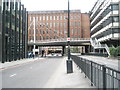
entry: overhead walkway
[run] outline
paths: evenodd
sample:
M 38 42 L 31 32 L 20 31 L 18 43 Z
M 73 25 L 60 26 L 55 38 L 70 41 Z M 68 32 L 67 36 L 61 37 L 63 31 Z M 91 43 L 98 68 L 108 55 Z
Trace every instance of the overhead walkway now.
M 28 42 L 28 46 L 36 45 L 41 46 L 67 46 L 67 38 L 59 38 L 61 39 L 57 39 L 43 40 L 36 40 L 35 42 L 31 41 Z M 71 46 L 81 46 L 90 45 L 90 39 L 86 38 L 71 38 L 70 43 Z

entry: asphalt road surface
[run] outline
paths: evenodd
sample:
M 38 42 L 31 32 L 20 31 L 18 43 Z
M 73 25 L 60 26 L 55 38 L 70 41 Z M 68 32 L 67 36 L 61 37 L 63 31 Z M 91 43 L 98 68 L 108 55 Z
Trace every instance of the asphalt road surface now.
M 1 72 L 2 72 L 2 88 L 43 88 L 46 84 L 47 82 L 51 77 L 57 69 L 62 61 L 63 60 L 62 57 L 50 57 L 52 58 L 48 57 L 50 58 L 45 58 L 32 62 L 33 63 L 23 64 L 23 65 L 12 68 L 6 69 L 7 70 L 0 71 Z M 1 77 L 1 73 L 0 72 L 0 74 Z

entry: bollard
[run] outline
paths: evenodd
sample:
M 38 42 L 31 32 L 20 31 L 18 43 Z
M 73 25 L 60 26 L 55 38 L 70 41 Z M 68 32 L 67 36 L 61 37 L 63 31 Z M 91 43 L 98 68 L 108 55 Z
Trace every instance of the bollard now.
M 73 73 L 73 69 L 72 60 L 67 60 L 67 64 L 66 62 L 67 66 L 66 64 L 67 68 L 67 74 L 72 73 Z

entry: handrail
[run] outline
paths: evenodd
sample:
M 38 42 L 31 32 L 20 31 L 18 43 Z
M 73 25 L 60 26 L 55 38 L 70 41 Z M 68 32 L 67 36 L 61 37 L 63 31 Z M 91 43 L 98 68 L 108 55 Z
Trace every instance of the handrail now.
M 108 48 L 107 44 L 102 44 L 99 42 L 98 41 L 95 37 L 95 40 L 91 39 L 90 40 L 92 46 L 97 49 L 98 48 L 105 48 L 109 56 L 110 56 L 109 47 Z
M 85 78 L 86 76 L 91 82 L 91 86 L 96 86 L 98 88 L 105 88 L 103 89 L 107 90 L 107 88 L 112 88 L 113 90 L 117 89 L 120 90 L 120 71 L 106 66 L 101 64 L 99 64 L 90 60 L 84 59 L 86 58 L 79 57 L 75 55 L 71 55 L 72 60 L 74 61 L 77 66 L 81 69 L 81 73 L 82 72 L 85 74 Z
M 59 39 L 53 39 L 41 40 L 36 40 L 36 42 L 50 42 L 63 41 L 67 41 L 67 38 L 61 38 Z M 71 38 L 70 41 L 80 41 L 85 40 L 83 41 L 87 40 L 91 40 L 88 38 Z M 33 43 L 33 41 L 28 41 L 28 43 Z

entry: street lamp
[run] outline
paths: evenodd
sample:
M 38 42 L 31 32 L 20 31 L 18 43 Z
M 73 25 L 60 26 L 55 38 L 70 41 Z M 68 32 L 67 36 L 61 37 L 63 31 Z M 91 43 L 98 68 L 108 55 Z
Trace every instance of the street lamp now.
M 67 63 L 67 73 L 73 73 L 73 71 L 72 60 L 70 60 L 70 15 L 69 4 L 69 0 L 68 1 L 68 36 L 67 40 L 68 48 L 68 59 L 66 63 Z

